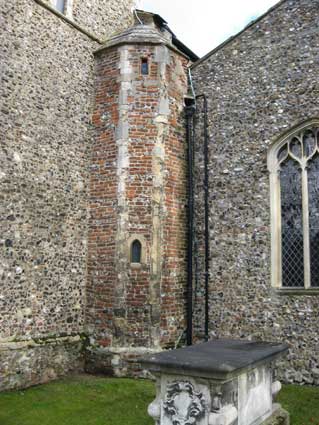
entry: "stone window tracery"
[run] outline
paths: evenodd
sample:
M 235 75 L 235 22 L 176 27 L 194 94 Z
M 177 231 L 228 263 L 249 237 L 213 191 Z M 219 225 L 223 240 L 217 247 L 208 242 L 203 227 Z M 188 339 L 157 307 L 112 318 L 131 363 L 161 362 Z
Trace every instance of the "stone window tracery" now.
M 313 120 L 295 129 L 271 147 L 268 156 L 268 166 L 270 173 L 271 210 L 272 248 L 272 287 L 288 289 L 319 289 L 319 120 Z

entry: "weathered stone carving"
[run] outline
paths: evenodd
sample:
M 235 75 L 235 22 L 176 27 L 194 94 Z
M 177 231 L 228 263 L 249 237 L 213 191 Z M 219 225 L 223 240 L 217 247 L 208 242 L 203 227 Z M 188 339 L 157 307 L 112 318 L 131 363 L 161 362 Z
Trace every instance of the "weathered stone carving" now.
M 222 393 L 220 392 L 213 397 L 212 406 L 212 410 L 213 412 L 217 412 L 221 409 L 222 405 Z
M 209 416 L 209 425 L 229 425 L 233 424 L 238 417 L 238 412 L 235 406 L 229 404 L 223 407 L 217 412 L 212 411 Z
M 206 405 L 204 397 L 202 393 L 196 391 L 193 385 L 189 382 L 182 382 L 174 382 L 168 385 L 166 396 L 163 406 L 165 414 L 169 417 L 173 425 L 191 425 L 196 424 L 197 420 L 201 418 L 205 413 L 205 407 Z
M 158 380 L 157 383 L 157 394 L 155 399 L 148 407 L 148 412 L 149 416 L 153 418 L 155 422 L 156 425 L 159 425 L 160 423 L 161 411 L 161 397 L 160 384 Z
M 208 420 L 209 425 L 230 425 L 236 420 L 238 416 L 238 412 L 236 407 L 232 404 L 228 403 L 223 406 L 223 392 L 217 392 L 212 398 L 212 402 L 211 411 L 209 415 L 209 422 Z M 231 397 L 233 398 L 236 396 L 232 393 Z
M 282 387 L 282 386 L 280 381 L 276 381 L 272 383 L 272 397 L 274 401 L 276 397 L 279 392 L 281 391 Z

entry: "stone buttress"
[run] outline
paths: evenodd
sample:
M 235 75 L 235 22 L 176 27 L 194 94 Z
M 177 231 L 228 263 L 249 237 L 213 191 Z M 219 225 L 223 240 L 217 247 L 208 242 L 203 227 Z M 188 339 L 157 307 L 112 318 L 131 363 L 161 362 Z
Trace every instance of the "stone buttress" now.
M 112 372 L 118 375 L 137 372 L 138 367 L 125 361 L 147 352 L 157 351 L 162 348 L 175 346 L 185 330 L 186 234 L 186 152 L 183 111 L 184 97 L 187 93 L 187 66 L 190 60 L 172 44 L 170 32 L 159 28 L 153 19 L 153 15 L 144 13 L 142 17 L 144 24 L 140 23 L 110 40 L 96 55 L 95 108 L 93 114 L 94 141 L 91 165 L 87 317 L 89 329 L 90 341 L 87 370 Z

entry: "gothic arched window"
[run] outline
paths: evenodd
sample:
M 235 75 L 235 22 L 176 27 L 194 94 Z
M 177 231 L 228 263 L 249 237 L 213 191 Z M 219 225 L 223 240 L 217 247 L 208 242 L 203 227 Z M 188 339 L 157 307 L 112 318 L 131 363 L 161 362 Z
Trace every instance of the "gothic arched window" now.
M 271 210 L 272 246 L 272 286 L 279 288 L 319 289 L 319 121 L 314 120 L 299 127 L 277 142 L 270 150 L 268 156 L 268 166 L 270 173 Z
M 136 240 L 133 241 L 131 247 L 131 263 L 141 263 L 142 251 L 142 246 L 140 241 L 136 239 Z

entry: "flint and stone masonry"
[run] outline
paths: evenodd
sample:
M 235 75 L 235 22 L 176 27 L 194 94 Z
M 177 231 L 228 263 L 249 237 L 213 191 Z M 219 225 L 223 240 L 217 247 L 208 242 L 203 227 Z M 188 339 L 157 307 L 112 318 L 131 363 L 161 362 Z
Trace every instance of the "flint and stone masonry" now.
M 2 1 L 0 5 L 1 33 L 0 53 L 1 59 L 1 126 L 1 166 L 0 175 L 1 193 L 0 212 L 1 216 L 0 361 L 0 390 L 17 388 L 40 383 L 64 374 L 69 371 L 83 369 L 82 337 L 85 327 L 88 196 L 88 176 L 91 144 L 90 125 L 93 104 L 94 64 L 93 52 L 101 45 L 84 32 L 91 32 L 97 38 L 106 37 L 131 25 L 133 2 L 128 0 L 105 1 L 95 0 L 88 2 L 74 0 L 74 22 L 83 26 L 83 31 L 46 7 L 41 1 L 20 0 L 11 2 Z
M 283 341 L 289 343 L 290 349 L 287 360 L 280 367 L 281 378 L 288 382 L 319 384 L 319 344 L 318 327 L 319 295 L 309 295 L 301 291 L 294 295 L 285 295 L 271 286 L 270 194 L 269 175 L 267 168 L 267 155 L 269 147 L 288 131 L 306 120 L 318 118 L 319 110 L 317 99 L 319 91 L 317 71 L 319 52 L 318 14 L 319 2 L 310 0 L 281 1 L 270 13 L 192 67 L 196 94 L 205 93 L 208 99 L 209 120 L 209 177 L 210 295 L 209 299 L 211 336 L 218 337 L 246 338 Z M 201 242 L 203 236 L 203 224 L 202 146 L 197 145 L 197 210 L 198 237 Z M 203 327 L 203 302 L 198 301 L 195 315 L 197 334 Z
M 54 0 L 22 0 L 0 3 L 1 35 L 1 126 L 0 212 L 1 216 L 0 311 L 0 390 L 19 388 L 48 381 L 73 370 L 85 370 L 109 372 L 119 376 L 139 374 L 139 366 L 127 361 L 143 354 L 177 346 L 185 333 L 186 287 L 187 260 L 186 256 L 187 190 L 184 97 L 188 92 L 189 50 L 176 39 L 160 16 L 139 12 L 138 22 L 133 23 L 133 0 L 66 0 L 64 14 L 54 10 Z M 208 99 L 209 147 L 210 328 L 211 336 L 286 341 L 290 347 L 287 362 L 280 364 L 281 378 L 287 382 L 319 384 L 318 296 L 300 291 L 298 295 L 288 295 L 271 287 L 269 174 L 267 168 L 267 153 L 270 146 L 292 128 L 309 119 L 318 119 L 318 0 L 283 0 L 266 15 L 195 64 L 191 70 L 197 95 L 205 93 Z M 198 101 L 195 171 L 196 229 L 199 246 L 195 270 L 203 271 L 203 179 L 202 112 Z M 197 340 L 202 338 L 204 302 L 198 279 L 194 279 L 194 328 Z

